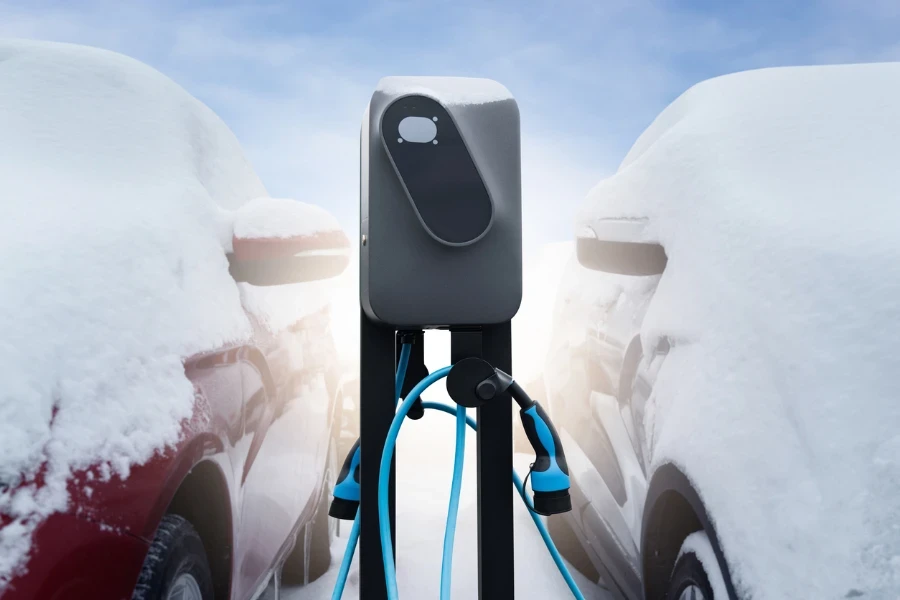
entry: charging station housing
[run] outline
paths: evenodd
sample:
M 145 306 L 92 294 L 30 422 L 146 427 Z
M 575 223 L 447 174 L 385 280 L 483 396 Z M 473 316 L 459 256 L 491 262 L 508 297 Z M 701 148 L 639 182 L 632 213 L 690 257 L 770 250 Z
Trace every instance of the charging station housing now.
M 360 208 L 360 294 L 362 309 L 372 321 L 399 329 L 489 325 L 509 321 L 519 309 L 522 293 L 520 125 L 518 105 L 503 85 L 487 79 L 428 77 L 387 77 L 380 81 L 365 113 L 361 129 Z

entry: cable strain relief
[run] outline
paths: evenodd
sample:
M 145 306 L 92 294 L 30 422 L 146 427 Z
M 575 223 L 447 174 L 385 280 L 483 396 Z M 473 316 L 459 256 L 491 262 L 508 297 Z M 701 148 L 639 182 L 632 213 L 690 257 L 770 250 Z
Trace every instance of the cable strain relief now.
M 424 333 L 421 331 L 401 331 L 397 333 L 401 344 L 414 344 L 417 338 L 421 336 Z

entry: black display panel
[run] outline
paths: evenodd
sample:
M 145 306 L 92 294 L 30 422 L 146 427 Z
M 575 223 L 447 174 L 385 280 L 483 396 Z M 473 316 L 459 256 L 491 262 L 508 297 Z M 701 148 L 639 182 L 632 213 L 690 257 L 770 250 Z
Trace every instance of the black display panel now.
M 383 142 L 397 173 L 403 182 L 422 223 L 433 236 L 446 243 L 460 245 L 473 242 L 483 235 L 490 226 L 493 213 L 493 207 L 488 191 L 460 134 L 449 114 L 439 102 L 424 96 L 414 95 L 400 98 L 390 105 L 383 114 L 381 128 Z

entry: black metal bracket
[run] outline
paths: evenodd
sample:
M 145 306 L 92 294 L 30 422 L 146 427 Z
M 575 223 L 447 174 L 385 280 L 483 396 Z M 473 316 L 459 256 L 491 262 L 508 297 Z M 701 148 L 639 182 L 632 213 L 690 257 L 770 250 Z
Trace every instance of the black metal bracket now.
M 459 405 L 470 408 L 476 408 L 482 406 L 488 401 L 503 393 L 505 389 L 501 383 L 493 381 L 498 378 L 497 372 L 491 364 L 479 357 L 468 357 L 454 363 L 447 378 L 447 391 L 451 398 Z

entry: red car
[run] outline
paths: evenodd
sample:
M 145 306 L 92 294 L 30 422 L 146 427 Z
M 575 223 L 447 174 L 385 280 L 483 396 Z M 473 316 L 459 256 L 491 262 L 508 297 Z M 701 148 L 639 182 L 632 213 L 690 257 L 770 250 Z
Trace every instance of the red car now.
M 9 153 L 0 162 L 5 217 L 0 220 L 0 376 L 0 596 L 5 600 L 249 600 L 279 580 L 302 584 L 325 572 L 330 562 L 329 486 L 334 476 L 342 406 L 342 375 L 331 327 L 329 280 L 347 267 L 349 242 L 335 218 L 316 206 L 270 198 L 233 133 L 213 112 L 164 75 L 132 59 L 94 48 L 20 40 L 0 40 L 0 127 Z
M 35 534 L 27 572 L 10 581 L 3 600 L 121 599 L 134 598 L 199 600 L 255 597 L 279 572 L 285 581 L 305 584 L 329 568 L 332 527 L 327 515 L 330 484 L 334 478 L 343 400 L 338 386 L 340 378 L 327 303 L 275 335 L 254 320 L 254 343 L 224 348 L 186 360 L 184 372 L 195 388 L 194 416 L 183 423 L 180 443 L 132 470 L 126 480 L 113 476 L 104 482 L 97 469 L 84 470 L 69 481 L 70 508 L 43 521 Z M 347 237 L 339 230 L 285 239 L 235 240 L 230 269 L 237 280 L 268 284 L 326 278 L 343 270 L 348 257 L 333 252 L 348 247 Z

